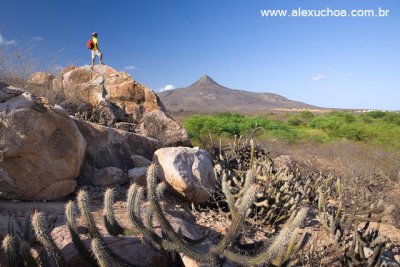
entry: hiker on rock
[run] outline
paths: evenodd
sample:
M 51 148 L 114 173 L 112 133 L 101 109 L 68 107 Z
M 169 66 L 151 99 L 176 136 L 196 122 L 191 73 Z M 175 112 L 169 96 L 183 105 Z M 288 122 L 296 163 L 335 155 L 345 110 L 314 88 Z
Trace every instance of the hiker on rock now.
M 92 66 L 94 66 L 94 63 L 96 55 L 99 57 L 100 64 L 104 64 L 102 60 L 102 54 L 100 50 L 99 51 L 98 42 L 97 36 L 99 35 L 95 32 L 93 32 L 92 35 L 92 39 L 88 41 L 87 47 L 91 50 L 92 58 Z

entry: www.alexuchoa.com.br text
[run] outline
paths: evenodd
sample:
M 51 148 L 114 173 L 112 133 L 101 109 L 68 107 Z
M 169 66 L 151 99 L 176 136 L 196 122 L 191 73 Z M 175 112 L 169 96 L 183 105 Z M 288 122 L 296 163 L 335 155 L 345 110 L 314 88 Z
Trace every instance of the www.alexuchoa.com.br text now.
M 261 9 L 260 11 L 262 17 L 295 17 L 293 18 L 300 17 L 388 17 L 390 14 L 390 10 L 379 7 L 378 9 L 356 9 L 352 10 L 338 9 L 332 9 L 328 7 L 324 9 L 304 9 L 300 8 L 294 9 Z

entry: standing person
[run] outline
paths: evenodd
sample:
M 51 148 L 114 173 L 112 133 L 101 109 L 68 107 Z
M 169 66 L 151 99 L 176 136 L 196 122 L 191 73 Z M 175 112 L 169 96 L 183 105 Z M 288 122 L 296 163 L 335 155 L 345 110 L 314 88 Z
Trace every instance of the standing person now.
M 100 64 L 104 64 L 102 60 L 102 54 L 100 50 L 99 51 L 98 42 L 97 36 L 99 35 L 95 32 L 92 33 L 93 48 L 91 48 L 92 60 L 92 66 L 94 66 L 94 63 L 96 55 L 99 57 Z

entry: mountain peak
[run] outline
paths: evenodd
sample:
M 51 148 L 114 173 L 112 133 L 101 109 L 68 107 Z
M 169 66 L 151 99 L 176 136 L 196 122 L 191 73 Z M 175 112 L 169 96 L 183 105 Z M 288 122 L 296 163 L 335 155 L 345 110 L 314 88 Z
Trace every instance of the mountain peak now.
M 189 87 L 198 88 L 214 88 L 223 87 L 210 77 L 208 75 L 204 75 L 198 80 Z

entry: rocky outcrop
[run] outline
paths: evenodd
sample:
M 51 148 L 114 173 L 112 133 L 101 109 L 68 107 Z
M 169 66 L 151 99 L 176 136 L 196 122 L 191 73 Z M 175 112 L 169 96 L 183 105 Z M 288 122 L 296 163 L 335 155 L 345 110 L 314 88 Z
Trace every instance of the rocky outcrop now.
M 122 130 L 111 128 L 77 119 L 75 119 L 75 122 L 87 143 L 86 153 L 83 167 L 81 173 L 82 181 L 86 181 L 90 182 L 96 170 L 108 167 L 115 167 L 120 169 L 126 171 L 135 167 L 134 162 L 131 157 L 133 155 L 138 155 L 148 159 L 152 159 L 154 153 L 160 146 L 157 140 Z
M 51 104 L 60 104 L 64 99 L 64 93 L 60 90 L 60 86 L 57 79 L 56 79 L 55 75 L 49 73 L 43 72 L 38 72 L 33 74 L 28 78 L 27 83 L 28 83 L 25 89 L 33 94 L 37 96 L 42 96 L 47 98 Z
M 50 85 L 55 78 L 56 77 L 52 74 L 44 72 L 36 72 L 29 77 L 28 81 L 30 84 L 45 85 Z
M 163 147 L 178 146 L 191 146 L 188 135 L 187 131 L 183 128 L 175 121 L 163 112 L 159 111 L 153 111 L 144 115 L 140 122 L 140 132 L 145 135 L 159 140 Z
M 85 140 L 69 115 L 59 106 L 53 106 L 48 103 L 47 99 L 34 96 L 20 89 L 11 87 L 1 87 L 0 92 L 0 157 L 0 190 L 3 197 L 27 200 L 57 199 L 67 195 L 74 191 L 77 183 L 76 179 L 83 161 L 86 144 Z
M 59 104 L 63 107 L 72 115 L 76 115 L 99 124 L 110 127 L 122 127 L 126 130 L 143 133 L 151 137 L 159 136 L 163 140 L 160 140 L 163 146 L 176 145 L 190 145 L 187 134 L 177 122 L 165 115 L 166 111 L 163 105 L 156 94 L 151 90 L 143 85 L 135 81 L 127 74 L 123 72 L 119 72 L 109 66 L 103 65 L 97 65 L 92 68 L 88 66 L 79 67 L 71 66 L 63 70 L 60 74 L 56 76 L 42 72 L 33 74 L 28 81 L 27 89 L 37 95 L 47 97 L 51 103 Z M 165 133 L 157 133 L 153 131 L 161 128 L 166 129 Z M 145 130 L 143 130 L 143 125 L 145 125 Z
M 216 183 L 212 163 L 209 155 L 205 150 L 183 147 L 173 147 L 169 148 L 163 148 L 156 151 L 154 155 L 154 160 L 159 167 L 159 178 L 167 182 L 168 185 L 180 196 L 189 202 L 200 203 L 204 203 L 208 201 L 215 189 Z

